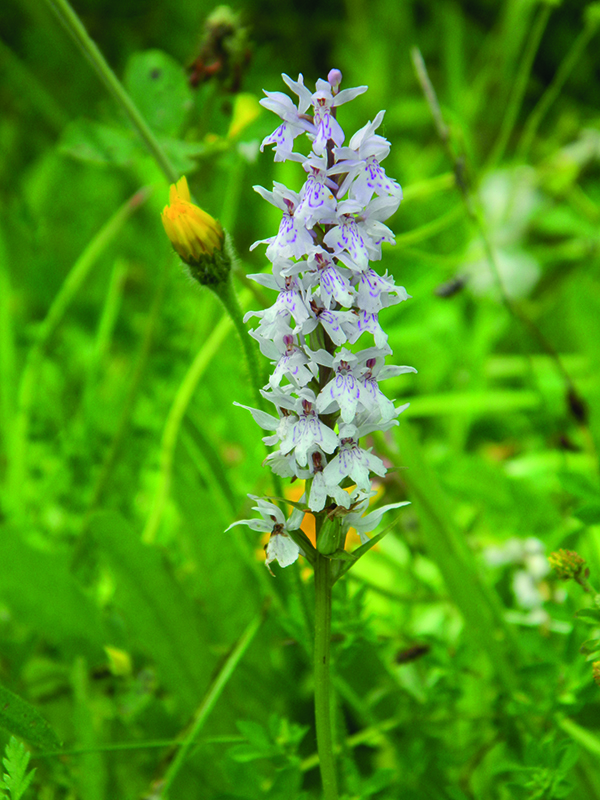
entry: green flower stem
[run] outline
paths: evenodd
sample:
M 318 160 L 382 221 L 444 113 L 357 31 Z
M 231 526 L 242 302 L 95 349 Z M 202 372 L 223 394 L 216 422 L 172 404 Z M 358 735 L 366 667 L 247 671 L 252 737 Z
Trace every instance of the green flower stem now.
M 261 380 L 261 375 L 256 357 L 255 342 L 249 335 L 243 321 L 243 314 L 230 277 L 230 279 L 225 282 L 209 286 L 221 301 L 239 335 L 240 340 L 246 357 L 248 373 L 259 408 L 264 407 L 264 401 L 260 391 L 265 382 Z
M 158 141 L 127 92 L 110 67 L 99 49 L 88 34 L 79 18 L 67 0 L 45 0 L 46 4 L 57 17 L 90 63 L 108 91 L 122 109 L 165 175 L 169 183 L 176 183 L 179 178 L 179 174 L 170 161 Z
M 324 800 L 337 800 L 338 795 L 332 725 L 331 699 L 330 659 L 331 610 L 331 590 L 332 584 L 330 559 L 316 552 L 315 567 L 315 628 L 314 651 L 315 713 L 318 755 L 323 788 Z

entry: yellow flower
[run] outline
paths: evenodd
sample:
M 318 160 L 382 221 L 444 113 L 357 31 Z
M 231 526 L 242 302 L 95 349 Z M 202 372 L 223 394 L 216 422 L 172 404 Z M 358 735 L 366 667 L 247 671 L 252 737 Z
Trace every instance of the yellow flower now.
M 224 234 L 220 223 L 200 208 L 192 203 L 186 176 L 170 187 L 169 204 L 164 209 L 161 215 L 162 222 L 166 233 L 179 256 L 188 264 L 196 264 L 208 256 L 212 256 L 215 250 L 222 250 Z

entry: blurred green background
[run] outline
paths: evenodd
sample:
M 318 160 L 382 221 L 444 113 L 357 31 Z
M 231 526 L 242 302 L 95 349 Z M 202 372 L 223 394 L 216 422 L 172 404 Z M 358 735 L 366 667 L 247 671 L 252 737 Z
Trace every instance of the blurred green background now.
M 600 437 L 600 236 L 599 4 L 582 2 L 383 0 L 296 4 L 259 1 L 232 5 L 225 28 L 204 27 L 216 7 L 204 2 L 80 0 L 74 9 L 201 205 L 228 227 L 241 257 L 234 278 L 245 311 L 274 301 L 244 278 L 267 267 L 263 249 L 248 246 L 275 233 L 279 215 L 251 189 L 278 180 L 297 190 L 304 177 L 294 163 L 277 164 L 257 146 L 278 122 L 256 104 L 263 90 L 284 91 L 280 73 L 303 74 L 308 85 L 337 66 L 347 87 L 367 84 L 370 91 L 339 111 L 347 137 L 385 108 L 382 133 L 393 145 L 384 167 L 404 188 L 405 200 L 389 224 L 398 236 L 380 263 L 413 298 L 381 314 L 397 364 L 412 364 L 419 373 L 387 381 L 388 396 L 411 402 L 397 429 L 369 443 L 396 468 L 379 486 L 382 502 L 413 501 L 386 538 L 336 589 L 334 630 L 337 715 L 345 797 L 444 799 L 600 798 L 600 693 L 580 645 L 591 634 L 573 612 L 589 602 L 578 586 L 563 587 L 548 571 L 546 555 L 560 547 L 578 551 L 589 562 L 592 584 L 600 571 L 598 444 Z M 46 1 L 6 1 L 0 15 L 0 520 L 0 683 L 35 707 L 56 733 L 20 728 L 9 712 L 0 724 L 33 744 L 34 781 L 25 798 L 159 798 L 164 777 L 173 774 L 172 798 L 318 798 L 311 683 L 312 577 L 303 562 L 271 578 L 260 561 L 261 541 L 248 529 L 223 530 L 250 510 L 246 494 L 272 494 L 259 427 L 231 403 L 253 404 L 242 348 L 215 295 L 191 283 L 172 251 L 159 222 L 169 182 Z M 420 47 L 449 135 L 441 141 L 410 56 L 412 47 Z M 182 765 L 171 773 L 176 744 L 197 719 L 201 728 Z M 206 694 L 223 680 L 215 705 Z

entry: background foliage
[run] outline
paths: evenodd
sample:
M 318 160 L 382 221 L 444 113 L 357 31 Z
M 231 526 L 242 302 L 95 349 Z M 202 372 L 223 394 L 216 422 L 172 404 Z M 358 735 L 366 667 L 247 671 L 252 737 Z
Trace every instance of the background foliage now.
M 373 443 L 397 467 L 380 488 L 385 502 L 412 500 L 390 534 L 336 588 L 334 669 L 345 796 L 445 800 L 508 798 L 600 798 L 600 695 L 579 644 L 589 633 L 573 612 L 586 602 L 578 586 L 569 595 L 547 572 L 545 554 L 560 547 L 578 550 L 590 564 L 592 583 L 600 570 L 600 507 L 598 463 L 600 381 L 598 3 L 381 0 L 293 4 L 258 0 L 237 5 L 251 55 L 238 74 L 189 88 L 187 68 L 196 57 L 211 5 L 170 0 L 79 0 L 75 9 L 201 204 L 231 231 L 243 261 L 235 278 L 245 309 L 272 302 L 249 289 L 243 275 L 266 267 L 260 248 L 249 254 L 248 245 L 275 232 L 278 216 L 250 188 L 280 180 L 297 189 L 295 166 L 256 155 L 256 143 L 275 127 L 271 114 L 252 115 L 262 88 L 282 90 L 279 73 L 303 73 L 309 85 L 335 65 L 343 71 L 345 87 L 368 83 L 370 92 L 342 110 L 341 123 L 351 133 L 386 107 L 383 134 L 394 144 L 385 170 L 404 185 L 405 199 L 391 225 L 399 237 L 382 262 L 414 298 L 385 314 L 396 363 L 415 365 L 420 374 L 388 381 L 388 394 L 411 403 L 396 432 Z M 312 582 L 305 564 L 270 576 L 260 561 L 261 544 L 250 531 L 224 528 L 248 512 L 247 493 L 272 493 L 259 430 L 232 402 L 253 403 L 240 345 L 216 298 L 184 277 L 158 220 L 169 184 L 46 3 L 8 1 L 0 19 L 0 374 L 1 406 L 0 667 L 7 790 L 48 800 L 159 797 L 162 779 L 172 780 L 173 798 L 307 798 L 319 796 L 310 671 Z M 409 56 L 419 46 L 449 129 L 448 147 L 440 140 Z M 36 772 L 28 789 L 25 757 L 10 732 L 29 742 Z

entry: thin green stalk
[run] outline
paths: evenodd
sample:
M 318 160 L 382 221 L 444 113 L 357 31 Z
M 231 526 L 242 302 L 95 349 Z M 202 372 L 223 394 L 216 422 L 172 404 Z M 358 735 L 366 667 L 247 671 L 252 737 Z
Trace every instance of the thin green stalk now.
M 314 656 L 315 711 L 317 746 L 323 790 L 324 800 L 337 800 L 338 795 L 332 723 L 330 667 L 331 603 L 331 591 L 332 583 L 330 559 L 322 555 L 317 550 L 315 564 L 315 623 Z
M 171 739 L 146 740 L 139 742 L 120 742 L 99 745 L 92 747 L 80 747 L 69 749 L 32 753 L 32 759 L 39 759 L 54 758 L 64 756 L 73 756 L 84 755 L 91 752 L 107 752 L 139 751 L 147 749 L 161 749 L 178 745 L 178 739 Z M 228 735 L 208 737 L 198 740 L 197 744 L 239 744 L 245 741 L 242 735 Z
M 15 345 L 10 304 L 12 299 L 11 280 L 3 231 L 0 227 L 0 388 L 0 405 L 3 447 L 6 454 L 10 453 L 12 449 L 14 402 L 15 378 Z
M 231 280 L 210 287 L 219 298 L 229 315 L 232 322 L 238 333 L 245 355 L 249 377 L 259 408 L 265 404 L 260 391 L 263 384 L 256 356 L 256 343 L 249 335 L 243 321 L 243 314 Z
M 12 438 L 12 451 L 10 460 L 8 481 L 11 504 L 14 509 L 21 508 L 22 491 L 26 476 L 26 453 L 31 409 L 33 404 L 39 379 L 39 371 L 47 344 L 61 321 L 79 289 L 93 267 L 115 238 L 130 217 L 146 200 L 150 194 L 149 189 L 142 189 L 134 194 L 107 222 L 90 242 L 75 263 L 66 277 L 45 318 L 38 328 L 36 339 L 28 353 L 20 381 L 17 400 L 17 409 Z
M 168 793 L 188 754 L 195 742 L 208 717 L 214 708 L 224 689 L 257 633 L 265 619 L 268 608 L 268 601 L 259 614 L 251 621 L 238 640 L 230 654 L 213 681 L 204 697 L 195 715 L 194 720 L 185 739 L 181 742 L 177 754 L 169 766 L 165 774 L 162 785 L 161 800 L 168 800 Z
M 152 155 L 170 183 L 176 183 L 180 175 L 171 163 L 154 134 L 95 43 L 88 34 L 79 18 L 67 0 L 45 0 L 46 4 L 57 17 L 73 39 L 80 50 L 89 61 L 110 94 L 122 109 Z
M 436 235 L 446 229 L 456 224 L 464 215 L 464 211 L 463 206 L 459 203 L 439 217 L 419 227 L 413 229 L 396 237 L 396 244 L 402 247 L 416 244 L 426 240 Z
M 223 316 L 198 352 L 179 387 L 172 404 L 164 429 L 161 444 L 159 484 L 155 493 L 153 504 L 142 535 L 142 541 L 149 545 L 154 542 L 169 494 L 174 454 L 182 422 L 197 386 L 200 380 L 231 328 L 232 320 L 230 316 Z
M 596 756 L 600 756 L 600 738 L 593 732 L 583 727 L 570 718 L 565 717 L 561 719 L 557 716 L 555 719 L 557 725 L 575 741 L 592 754 Z
M 531 146 L 539 126 L 549 109 L 556 100 L 573 69 L 583 54 L 589 42 L 597 31 L 600 20 L 590 16 L 586 21 L 585 25 L 573 43 L 571 48 L 560 64 L 553 79 L 530 114 L 525 124 L 522 136 L 517 149 L 518 158 L 521 162 L 526 160 Z
M 61 133 L 69 122 L 69 117 L 63 110 L 33 72 L 4 42 L 0 39 L 0 67 L 3 73 L 3 78 L 13 90 L 15 95 L 31 103 L 35 108 L 36 119 L 48 125 L 57 133 Z
M 89 36 L 81 21 L 67 0 L 44 0 L 62 23 L 91 64 L 109 92 L 123 110 L 170 183 L 176 183 L 180 175 L 173 166 L 156 138 L 129 95 L 108 64 L 97 46 Z M 236 328 L 240 330 L 242 342 L 250 368 L 251 377 L 256 389 L 259 373 L 255 370 L 256 360 L 251 342 L 248 338 L 247 331 L 242 328 L 242 314 L 231 286 L 228 283 L 226 292 L 217 291 L 212 287 L 222 300 Z M 262 400 L 257 388 L 257 395 L 262 406 Z
M 128 267 L 127 261 L 119 257 L 115 261 L 111 275 L 97 329 L 93 350 L 93 355 L 89 365 L 84 395 L 83 406 L 86 412 L 94 404 L 100 366 L 109 347 L 113 332 L 121 306 Z
M 455 185 L 455 176 L 451 171 L 440 175 L 411 184 L 407 187 L 403 187 L 403 201 L 427 198 L 440 192 L 453 189 Z
M 86 541 L 83 533 L 87 533 L 88 524 L 94 512 L 100 503 L 109 481 L 126 437 L 127 432 L 137 396 L 148 361 L 153 339 L 158 323 L 169 272 L 165 266 L 155 289 L 143 336 L 135 362 L 128 390 L 123 403 L 117 427 L 95 483 L 91 499 L 82 524 L 82 534 L 79 538 L 75 558 L 85 549 Z
M 244 325 L 242 310 L 230 280 L 210 287 L 213 292 L 221 301 L 228 315 L 222 318 L 200 350 L 188 370 L 177 392 L 166 422 L 161 442 L 160 471 L 159 483 L 154 498 L 153 504 L 142 535 L 142 540 L 148 544 L 154 542 L 169 494 L 170 488 L 174 455 L 182 422 L 198 383 L 216 352 L 233 326 L 237 330 L 247 361 L 249 378 L 254 390 L 257 403 L 262 407 L 264 402 L 260 392 L 261 380 L 253 342 Z M 281 483 L 278 476 L 272 476 L 276 495 L 282 496 Z
M 531 31 L 508 105 L 503 117 L 500 133 L 488 161 L 487 167 L 492 170 L 503 157 L 518 116 L 529 79 L 534 60 L 536 55 L 552 9 L 550 4 L 546 4 L 539 13 L 532 27 Z

